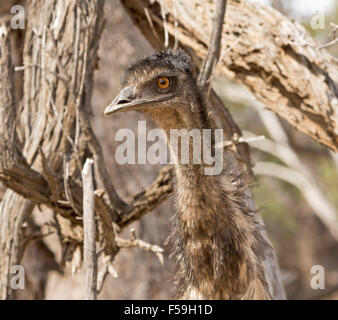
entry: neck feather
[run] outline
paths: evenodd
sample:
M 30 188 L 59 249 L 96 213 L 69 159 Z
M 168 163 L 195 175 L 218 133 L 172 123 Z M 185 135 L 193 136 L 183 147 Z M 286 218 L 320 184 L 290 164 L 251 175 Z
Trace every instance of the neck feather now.
M 179 298 L 188 299 L 271 299 L 265 278 L 264 269 L 259 258 L 263 250 L 269 246 L 260 233 L 260 226 L 248 204 L 247 191 L 240 177 L 231 175 L 225 168 L 222 175 L 208 176 L 203 174 L 203 165 L 184 165 L 177 163 L 175 167 L 176 173 L 176 190 L 177 212 L 173 221 L 174 227 L 170 238 L 173 244 L 178 263 L 177 284 Z M 161 115 L 153 114 L 160 126 L 166 131 L 169 139 L 169 129 L 173 128 L 190 130 L 197 129 L 211 128 L 202 105 L 196 106 L 199 112 L 191 113 L 186 117 L 184 113 L 176 110 L 168 110 L 165 119 Z M 190 152 L 193 146 L 189 145 Z
M 254 214 L 247 205 L 245 191 L 238 178 L 227 176 L 205 176 L 200 174 L 198 168 L 189 171 L 179 165 L 176 167 L 177 179 L 176 192 L 177 206 L 177 212 L 174 221 L 174 230 L 171 236 L 178 261 L 178 273 L 177 278 L 179 293 L 183 298 L 193 298 L 197 294 L 204 299 L 266 299 L 270 298 L 262 264 L 259 258 L 261 250 L 268 246 L 259 231 L 259 224 L 255 221 Z

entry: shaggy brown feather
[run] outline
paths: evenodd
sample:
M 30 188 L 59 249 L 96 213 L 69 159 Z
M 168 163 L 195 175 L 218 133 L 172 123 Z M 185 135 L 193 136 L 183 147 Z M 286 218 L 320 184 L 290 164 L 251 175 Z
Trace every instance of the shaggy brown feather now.
M 241 176 L 234 175 L 226 165 L 221 175 L 209 176 L 204 174 L 205 164 L 181 164 L 175 164 L 176 178 L 175 194 L 177 211 L 172 220 L 173 230 L 169 238 L 174 248 L 174 255 L 177 260 L 178 270 L 176 275 L 177 297 L 184 299 L 271 299 L 263 265 L 260 259 L 261 254 L 269 245 L 259 232 L 261 227 L 255 217 L 255 212 L 248 206 L 247 191 Z M 196 129 L 200 130 L 213 127 L 207 116 L 207 109 L 191 73 L 190 58 L 181 50 L 175 52 L 169 51 L 161 52 L 136 63 L 127 70 L 123 77 L 123 86 L 131 92 L 130 100 L 143 101 L 139 105 L 129 108 L 150 114 L 158 124 L 167 134 L 170 147 L 171 143 L 169 133 L 170 129 Z M 158 91 L 155 86 L 156 80 L 164 76 L 168 77 L 172 83 L 170 89 L 164 92 Z M 152 102 L 157 97 L 165 97 L 159 102 Z M 192 153 L 192 142 L 188 150 Z M 116 100 L 114 106 L 121 104 Z M 211 144 L 209 148 L 215 148 Z

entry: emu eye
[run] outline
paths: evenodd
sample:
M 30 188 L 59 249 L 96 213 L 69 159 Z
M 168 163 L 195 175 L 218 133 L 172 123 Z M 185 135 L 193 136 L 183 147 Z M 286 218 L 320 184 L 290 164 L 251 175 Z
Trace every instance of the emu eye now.
M 170 84 L 170 80 L 166 77 L 161 77 L 157 79 L 157 84 L 158 88 L 162 89 L 166 89 L 168 88 Z

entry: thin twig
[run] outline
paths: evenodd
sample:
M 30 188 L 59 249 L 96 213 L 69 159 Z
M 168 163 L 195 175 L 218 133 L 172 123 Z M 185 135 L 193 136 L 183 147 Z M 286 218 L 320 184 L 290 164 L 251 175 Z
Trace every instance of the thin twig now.
M 173 17 L 174 15 L 174 39 L 175 41 L 173 49 L 175 51 L 177 49 L 178 45 L 178 29 L 177 12 L 177 0 L 174 0 Z
M 222 34 L 225 13 L 226 7 L 226 0 L 216 0 L 216 4 L 215 7 L 213 24 L 210 41 L 207 58 L 203 62 L 202 68 L 197 81 L 198 85 L 201 89 L 205 89 L 205 88 L 208 83 L 213 70 L 214 65 L 217 64 L 220 54 Z
M 142 250 L 151 252 L 155 254 L 158 258 L 161 265 L 163 265 L 164 261 L 163 256 L 163 252 L 164 250 L 160 247 L 156 245 L 151 244 L 144 241 L 136 238 L 136 234 L 134 229 L 131 229 L 131 238 L 128 240 L 120 238 L 116 233 L 116 243 L 118 247 L 123 248 L 131 248 L 136 247 L 141 249 Z
M 237 135 L 239 134 L 234 134 L 231 140 L 226 140 L 216 144 L 215 148 L 225 148 L 242 143 L 250 143 L 260 141 L 265 139 L 265 136 L 256 136 L 244 137 Z
M 167 48 L 168 48 L 169 44 L 169 36 L 167 28 L 166 16 L 162 0 L 160 0 L 161 11 L 162 21 L 163 19 L 164 35 L 164 47 Z
M 318 48 L 323 49 L 321 48 L 326 48 L 335 44 L 338 42 L 338 38 L 336 34 L 338 30 L 338 25 L 334 24 L 335 23 L 330 23 L 330 24 L 332 27 L 333 28 L 329 35 L 329 37 L 332 37 L 333 39 L 333 40 L 329 42 L 318 46 Z
M 83 259 L 82 251 L 82 247 L 81 245 L 77 245 L 73 253 L 72 262 L 72 274 L 74 274 L 81 268 Z
M 77 11 L 77 7 L 74 8 L 74 13 L 76 16 L 76 26 L 75 33 L 74 52 L 74 71 L 72 76 L 73 84 L 73 89 L 72 87 L 74 98 L 76 94 L 77 77 L 78 73 L 78 65 L 80 40 L 81 26 L 81 19 L 80 15 Z
M 38 64 L 29 64 L 22 66 L 18 66 L 13 69 L 17 72 L 27 70 L 25 69 L 34 67 L 38 68 L 45 72 L 51 73 L 52 74 L 56 77 L 61 80 L 67 85 L 69 85 L 69 79 L 66 78 L 62 76 L 56 72 L 48 69 L 49 68 L 45 68 L 45 67 Z
M 147 20 L 152 31 L 156 39 L 159 40 L 159 36 L 155 28 L 154 27 L 153 21 L 152 20 L 149 14 L 149 10 L 146 8 L 144 8 L 144 10 Z
M 102 290 L 104 285 L 104 283 L 106 278 L 109 273 L 113 278 L 118 278 L 118 276 L 117 272 L 113 266 L 112 261 L 112 257 L 107 255 L 104 255 L 103 260 L 103 264 L 101 268 L 98 273 L 97 288 L 98 295 Z
M 338 38 L 337 38 L 333 39 L 333 40 L 329 42 L 318 46 L 318 48 L 323 49 L 321 48 L 326 48 L 335 44 L 338 43 Z

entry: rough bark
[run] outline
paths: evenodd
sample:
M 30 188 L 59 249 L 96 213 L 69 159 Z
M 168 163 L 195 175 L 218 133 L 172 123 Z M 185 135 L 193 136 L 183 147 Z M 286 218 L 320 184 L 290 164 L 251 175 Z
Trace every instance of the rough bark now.
M 10 46 L 8 32 L 5 26 L 0 27 L 0 74 L 8 81 L 1 81 L 0 86 L 0 118 L 4 122 L 0 129 L 0 175 L 3 176 L 4 172 L 9 172 L 15 173 L 18 168 L 22 165 L 17 148 L 17 141 L 15 131 L 15 120 L 16 112 L 14 96 L 13 79 L 13 74 L 10 51 Z M 9 298 L 11 292 L 10 287 L 10 276 L 13 265 L 15 265 L 21 254 L 20 245 L 22 238 L 22 234 L 21 225 L 31 211 L 33 207 L 32 203 L 16 194 L 11 190 L 6 190 L 0 206 L 0 224 L 1 228 L 0 237 L 0 290 L 1 298 L 5 299 Z
M 289 122 L 300 131 L 332 149 L 338 152 L 338 84 L 337 61 L 324 49 L 319 48 L 318 44 L 299 23 L 291 21 L 276 10 L 270 7 L 244 1 L 233 0 L 228 2 L 223 33 L 221 60 L 216 69 L 232 79 L 247 86 L 257 99 L 261 101 L 272 111 Z M 123 0 L 122 2 L 147 38 L 157 48 L 162 47 L 158 40 L 163 33 L 163 25 L 161 3 L 166 14 L 166 29 L 172 37 L 177 34 L 181 44 L 192 52 L 198 59 L 204 59 L 207 54 L 207 45 L 211 32 L 210 27 L 214 8 L 213 3 L 200 0 L 184 1 L 177 1 Z M 153 28 L 147 21 L 146 13 L 151 18 Z M 175 29 L 175 16 L 177 21 L 177 26 Z M 154 33 L 160 36 L 156 37 Z
M 12 292 L 10 283 L 12 274 L 12 266 L 18 265 L 23 253 L 23 249 L 22 245 L 24 236 L 22 226 L 33 210 L 34 204 L 30 201 L 18 195 L 8 188 L 0 206 L 0 264 L 0 276 L 1 280 L 0 287 L 0 299 L 10 299 Z
M 172 188 L 170 170 L 165 169 L 149 189 L 135 196 L 128 205 L 118 197 L 108 175 L 104 162 L 101 147 L 91 128 L 89 116 L 93 76 L 97 61 L 97 51 L 103 24 L 101 19 L 104 1 L 52 1 L 33 0 L 28 3 L 28 20 L 26 32 L 24 54 L 24 65 L 16 70 L 24 70 L 24 97 L 19 106 L 15 103 L 12 79 L 14 70 L 11 63 L 7 33 L 1 39 L 1 75 L 9 80 L 0 82 L 1 103 L 0 108 L 2 123 L 0 127 L 0 179 L 8 189 L 1 204 L 1 233 L 0 263 L 3 281 L 1 289 L 3 298 L 10 298 L 9 276 L 12 265 L 18 264 L 22 255 L 23 245 L 21 230 L 22 224 L 31 212 L 35 203 L 44 204 L 63 217 L 59 217 L 61 240 L 66 247 L 74 248 L 83 243 L 82 212 L 83 193 L 81 179 L 81 169 L 83 160 L 92 155 L 96 163 L 95 180 L 95 210 L 98 217 L 99 240 L 104 253 L 113 257 L 117 252 L 112 225 L 114 221 L 121 227 L 126 226 L 154 208 L 167 198 Z
M 98 19 L 103 9 L 104 1 L 95 1 L 78 4 L 77 1 L 33 1 L 29 2 L 29 14 L 24 53 L 24 68 L 25 73 L 24 98 L 20 110 L 16 109 L 12 82 L 14 69 L 11 64 L 7 35 L 1 38 L 1 75 L 9 81 L 2 81 L 0 89 L 1 101 L 0 111 L 2 123 L 0 134 L 1 138 L 0 177 L 5 186 L 14 190 L 29 200 L 25 200 L 10 190 L 7 191 L 1 205 L 1 246 L 0 250 L 1 264 L 1 298 L 10 298 L 10 291 L 8 279 L 12 265 L 19 263 L 22 253 L 23 246 L 21 227 L 33 207 L 33 202 L 45 204 L 73 221 L 62 226 L 64 239 L 82 242 L 83 234 L 80 224 L 75 218 L 78 211 L 71 205 L 82 206 L 81 193 L 76 193 L 82 186 L 77 180 L 81 172 L 74 163 L 83 155 L 90 152 L 87 142 L 85 130 L 80 130 L 80 107 L 82 112 L 89 112 L 88 105 L 82 101 L 90 100 L 91 92 L 91 83 L 96 60 L 96 53 L 103 22 Z M 112 253 L 115 249 L 111 236 L 102 240 L 108 253 Z M 69 181 L 63 181 L 63 161 L 64 156 L 69 164 Z M 108 224 L 111 235 L 111 216 L 107 211 L 103 225 Z M 67 200 L 65 184 L 71 192 Z M 103 197 L 97 197 L 99 204 L 104 203 Z M 20 142 L 16 135 L 16 127 L 19 132 Z M 76 197 L 71 195 L 75 188 Z

